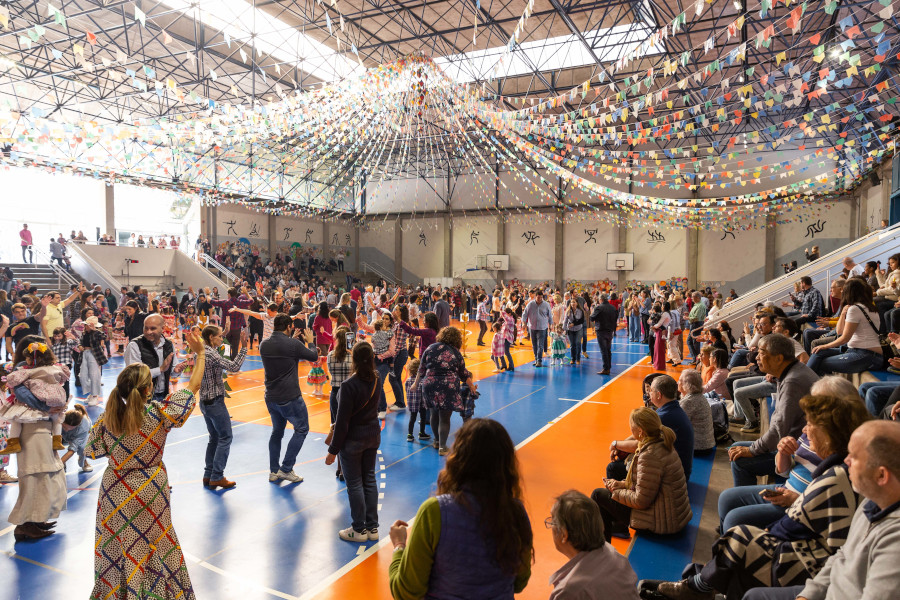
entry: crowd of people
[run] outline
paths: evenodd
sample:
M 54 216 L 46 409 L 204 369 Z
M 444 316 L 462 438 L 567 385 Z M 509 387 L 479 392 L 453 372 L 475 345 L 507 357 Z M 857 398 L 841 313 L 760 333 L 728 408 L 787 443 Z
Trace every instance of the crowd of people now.
M 17 541 L 48 537 L 65 504 L 65 463 L 74 456 L 83 472 L 103 457 L 110 462 L 102 481 L 97 517 L 97 544 L 115 550 L 96 554 L 94 598 L 118 594 L 124 575 L 154 552 L 163 558 L 167 577 L 143 580 L 148 594 L 193 596 L 190 578 L 169 514 L 170 497 L 161 457 L 169 431 L 183 425 L 198 404 L 210 435 L 203 463 L 203 485 L 211 490 L 236 487 L 225 475 L 234 434 L 225 401 L 224 374 L 238 371 L 256 342 L 265 374 L 264 401 L 271 419 L 268 478 L 273 484 L 300 484 L 295 462 L 310 430 L 298 363 L 310 363 L 306 384 L 319 396 L 330 381 L 331 429 L 325 461 L 346 484 L 351 523 L 336 534 L 347 543 L 362 543 L 382 538 L 378 512 L 377 453 L 382 441 L 382 421 L 405 411 L 408 442 L 427 442 L 447 461 L 437 478 L 437 495 L 422 503 L 413 525 L 395 521 L 388 534 L 395 551 L 388 578 L 394 598 L 510 598 L 526 586 L 531 573 L 533 538 L 512 440 L 499 422 L 475 417 L 479 385 L 466 363 L 465 347 L 489 346 L 497 372 L 516 373 L 511 348 L 529 343 L 536 368 L 581 369 L 591 331 L 600 355 L 600 376 L 612 374 L 611 348 L 615 335 L 646 344 L 655 371 L 645 378 L 643 403 L 629 415 L 630 437 L 612 441 L 606 475 L 589 496 L 573 489 L 560 494 L 545 522 L 566 562 L 554 576 L 552 598 L 712 598 L 716 592 L 734 598 L 809 598 L 881 597 L 896 587 L 894 534 L 900 501 L 899 385 L 870 385 L 859 391 L 847 380 L 829 375 L 900 365 L 886 354 L 900 336 L 888 326 L 899 306 L 900 256 L 889 257 L 890 272 L 845 260 L 846 274 L 833 282 L 829 302 L 803 277 L 787 306 L 763 305 L 738 336 L 717 316 L 728 299 L 713 289 L 679 291 L 661 285 L 612 291 L 605 282 L 566 289 L 502 281 L 496 286 L 339 286 L 308 272 L 292 256 L 244 264 L 234 287 L 152 293 L 139 287 L 114 291 L 76 286 L 66 298 L 17 283 L 8 294 L 0 289 L 1 327 L 11 361 L 5 365 L 0 417 L 0 484 L 17 480 L 4 469 L 10 455 L 18 456 L 19 496 L 10 518 Z M 759 439 L 731 443 L 728 452 L 734 486 L 719 497 L 720 536 L 706 565 L 688 565 L 683 581 L 637 581 L 626 559 L 610 547 L 611 537 L 631 537 L 631 530 L 677 535 L 693 517 L 687 490 L 694 458 L 730 441 L 729 420 Z M 127 365 L 104 400 L 101 377 L 105 363 L 119 353 Z M 766 431 L 759 431 L 769 395 L 775 399 Z M 102 406 L 102 415 L 93 424 L 82 405 Z M 454 414 L 464 422 L 450 442 Z M 467 321 L 479 323 L 469 341 Z M 287 422 L 294 431 L 282 449 Z M 776 483 L 758 486 L 759 476 Z M 615 569 L 615 583 L 604 576 Z

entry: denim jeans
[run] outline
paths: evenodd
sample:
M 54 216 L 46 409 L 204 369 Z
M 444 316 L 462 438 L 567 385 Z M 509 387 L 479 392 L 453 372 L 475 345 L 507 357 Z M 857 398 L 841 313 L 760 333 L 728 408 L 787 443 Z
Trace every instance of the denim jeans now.
M 807 354 L 811 354 L 812 348 L 812 343 L 816 340 L 828 334 L 833 330 L 826 328 L 814 328 L 810 327 L 802 332 L 802 344 Z
M 749 354 L 749 350 L 741 348 L 734 351 L 729 361 L 728 368 L 732 369 L 739 366 L 744 366 L 748 364 L 747 355 Z
M 900 382 L 867 382 L 862 384 L 858 390 L 865 403 L 868 410 L 874 417 L 879 418 L 882 411 L 887 404 L 890 397 L 893 392 L 900 384 Z
M 332 424 L 335 422 L 337 413 L 338 403 L 337 397 L 339 389 L 339 385 L 338 387 L 332 387 L 330 391 L 329 398 L 330 422 Z
M 201 399 L 199 403 L 209 434 L 209 439 L 206 450 L 205 460 L 204 477 L 216 481 L 223 479 L 225 467 L 229 456 L 231 443 L 233 439 L 231 418 L 224 401 L 224 395 L 220 395 L 214 399 L 211 404 L 206 404 Z
M 841 353 L 838 348 L 825 348 L 819 350 L 810 356 L 807 366 L 820 376 L 832 373 L 861 373 L 868 370 L 881 368 L 883 359 L 882 354 L 865 349 L 847 348 L 846 352 Z
M 695 330 L 702 328 L 703 322 L 691 321 L 688 324 L 688 331 L 692 334 L 688 336 L 688 348 L 692 359 L 695 360 L 699 359 L 701 343 L 692 335 Z
M 340 464 L 346 483 L 351 515 L 351 527 L 357 532 L 377 530 L 379 526 L 378 519 L 378 490 L 375 473 L 379 441 L 377 437 L 373 444 L 371 440 L 362 441 L 352 440 L 347 440 L 339 453 Z
M 282 404 L 278 404 L 269 400 L 265 401 L 272 423 L 272 430 L 269 441 L 270 472 L 275 473 L 279 471 L 290 472 L 293 468 L 297 457 L 309 432 L 309 421 L 307 407 L 301 396 Z M 288 444 L 281 466 L 279 468 L 279 459 L 281 452 L 282 439 L 288 422 L 292 425 L 294 432 Z
M 771 490 L 779 486 L 773 485 L 748 485 L 750 486 L 737 487 L 726 489 L 720 494 L 718 501 L 718 511 L 722 533 L 739 524 L 754 526 L 764 529 L 770 524 L 779 519 L 785 514 L 786 509 L 772 503 L 758 494 L 762 490 Z
M 745 593 L 742 600 L 795 600 L 802 592 L 806 585 L 798 585 L 800 586 L 780 587 L 766 587 L 752 588 Z
M 547 346 L 547 341 L 548 329 L 541 329 L 539 330 L 533 329 L 529 331 L 536 364 L 541 366 L 544 353 L 546 352 Z
M 775 453 L 771 452 L 766 452 L 756 456 L 738 458 L 731 463 L 734 487 L 757 485 L 757 476 L 774 476 L 776 481 L 780 483 L 784 482 L 785 478 L 778 476 L 775 471 Z M 752 445 L 752 442 L 735 442 L 732 447 L 744 446 L 748 447 Z
M 506 361 L 506 368 L 511 371 L 513 371 L 515 367 L 512 357 L 510 349 L 512 344 L 509 340 L 504 340 L 504 354 Z
M 639 315 L 628 315 L 628 329 L 629 341 L 634 342 L 639 342 L 641 333 L 641 321 Z
M 82 392 L 88 395 L 102 396 L 101 379 L 101 371 L 100 366 L 90 349 L 86 349 L 83 353 L 83 359 L 81 372 L 82 386 Z
M 387 381 L 388 376 L 391 370 L 391 365 L 387 362 L 381 362 L 376 359 L 376 369 L 379 379 L 379 395 L 378 412 L 385 412 L 387 409 L 386 396 L 384 392 L 384 385 Z
M 576 331 L 567 330 L 567 334 L 570 344 L 571 359 L 573 363 L 580 363 L 581 357 L 581 341 L 584 334 L 583 328 Z
M 734 381 L 734 387 L 735 417 L 743 416 L 748 423 L 757 423 L 758 421 L 754 408 L 750 400 L 754 398 L 764 398 L 776 391 L 776 384 L 765 381 L 765 377 L 748 377 Z M 761 410 L 765 409 L 761 406 Z
M 402 375 L 403 369 L 408 360 L 408 351 L 404 348 L 397 353 L 393 360 L 393 366 L 390 371 L 389 380 L 395 399 L 395 405 L 399 407 L 404 407 L 406 406 L 402 381 Z

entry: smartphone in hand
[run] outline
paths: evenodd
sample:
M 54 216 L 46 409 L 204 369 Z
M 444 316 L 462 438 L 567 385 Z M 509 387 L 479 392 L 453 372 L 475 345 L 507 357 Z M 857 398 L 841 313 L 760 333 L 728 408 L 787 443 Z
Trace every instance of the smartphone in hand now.
M 772 490 L 770 489 L 764 489 L 759 492 L 760 496 L 764 498 L 770 498 L 779 496 L 783 494 L 783 490 L 779 489 Z

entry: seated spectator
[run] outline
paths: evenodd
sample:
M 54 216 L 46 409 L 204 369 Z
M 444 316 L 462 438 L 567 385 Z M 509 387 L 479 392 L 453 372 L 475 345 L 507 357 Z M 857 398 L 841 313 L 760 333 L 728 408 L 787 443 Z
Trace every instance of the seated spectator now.
M 717 447 L 714 433 L 712 413 L 709 403 L 703 395 L 703 386 L 700 373 L 695 370 L 687 369 L 681 372 L 678 382 L 678 390 L 681 396 L 679 403 L 690 420 L 694 435 L 694 454 L 705 454 Z M 720 349 L 715 352 L 725 352 Z
M 824 316 L 825 303 L 821 293 L 813 285 L 811 277 L 807 276 L 800 277 L 800 287 L 802 294 L 798 296 L 791 295 L 796 312 L 788 314 L 798 325 L 811 322 L 815 322 L 816 318 Z
M 729 369 L 733 371 L 736 367 L 743 366 L 747 366 L 752 363 L 751 359 L 758 346 L 760 340 L 766 335 L 771 334 L 774 323 L 774 318 L 770 312 L 766 311 L 759 311 L 754 316 L 754 332 L 751 334 L 749 326 L 745 323 L 744 330 L 744 336 L 746 340 L 746 348 L 735 350 L 729 362 Z
M 819 378 L 809 367 L 796 360 L 794 347 L 791 340 L 780 334 L 771 334 L 760 341 L 759 354 L 760 370 L 776 379 L 775 407 L 768 430 L 755 442 L 736 442 L 729 450 L 729 457 L 732 462 L 732 472 L 735 486 L 755 485 L 757 476 L 776 476 L 775 480 L 784 481 L 775 474 L 775 454 L 778 442 L 786 436 L 799 437 L 806 420 L 799 405 L 800 398 L 809 394 L 812 384 Z
M 864 275 L 865 270 L 865 266 L 860 264 L 855 263 L 852 257 L 847 257 L 843 258 L 842 262 L 847 278 L 860 277 Z
M 699 370 L 704 385 L 710 380 L 716 368 L 712 361 L 711 357 L 713 350 L 712 346 L 707 345 L 700 348 L 699 362 L 696 368 Z
M 637 578 L 628 560 L 605 541 L 603 522 L 597 504 L 583 494 L 575 490 L 570 490 L 557 497 L 551 510 L 551 517 L 544 523 L 551 529 L 555 548 L 569 560 L 551 576 L 550 582 L 554 587 L 549 600 L 599 600 L 604 599 L 627 600 L 640 600 L 636 589 Z M 617 577 L 609 578 L 608 573 L 615 573 Z
M 808 363 L 809 367 L 819 375 L 830 373 L 860 373 L 867 370 L 880 368 L 884 360 L 879 337 L 880 318 L 872 301 L 871 290 L 861 279 L 850 279 L 844 286 L 842 299 L 843 309 L 836 328 L 839 337 L 832 342 L 815 347 Z M 846 346 L 846 350 L 842 352 L 841 346 Z
M 881 285 L 878 278 L 879 262 L 873 261 L 868 261 L 865 266 L 863 276 L 870 287 L 871 287 L 876 291 Z M 832 313 L 837 312 L 833 307 Z
M 445 466 L 437 478 L 437 497 L 426 499 L 418 510 L 413 526 L 398 520 L 391 527 L 390 538 L 395 550 L 389 570 L 389 581 L 392 597 L 398 600 L 410 600 L 422 598 L 511 598 L 525 588 L 530 577 L 533 557 L 533 537 L 531 525 L 521 498 L 522 493 L 514 444 L 506 431 L 497 421 L 473 418 L 464 424 L 457 433 Z
M 648 381 L 649 377 L 644 380 L 645 389 L 649 383 L 649 389 L 645 404 L 656 409 L 662 424 L 674 431 L 676 435 L 675 449 L 681 460 L 686 479 L 690 478 L 694 446 L 693 431 L 690 420 L 675 398 L 678 390 L 678 383 L 670 376 L 658 372 L 655 377 Z M 613 441 L 610 446 L 611 462 L 607 467 L 607 477 L 620 481 L 626 479 L 628 467 L 625 460 L 631 460 L 639 445 L 639 440 L 633 435 L 626 439 Z
M 752 589 L 744 596 L 744 600 L 793 600 L 800 598 L 811 600 L 840 600 L 854 598 L 894 598 L 900 583 L 900 574 L 897 569 L 900 551 L 897 538 L 900 533 L 900 463 L 900 427 L 897 423 L 869 422 L 862 425 L 851 436 L 847 461 L 853 486 L 867 499 L 860 503 L 850 523 L 846 542 L 834 555 L 830 556 L 821 570 L 802 585 L 773 589 Z
M 794 343 L 795 353 L 795 357 L 804 364 L 808 363 L 809 357 L 799 340 L 800 334 L 800 329 L 796 322 L 789 318 L 785 317 L 777 317 L 773 329 L 773 333 L 778 333 L 787 337 Z
M 847 521 L 854 515 L 859 503 L 844 462 L 852 432 L 871 418 L 858 400 L 828 396 L 806 396 L 800 402 L 807 424 L 804 429 L 809 439 L 810 449 L 825 457 L 812 474 L 812 480 L 785 515 L 765 529 L 748 525 L 739 525 L 725 531 L 713 546 L 713 558 L 704 565 L 693 565 L 685 570 L 686 578 L 679 582 L 644 582 L 642 590 L 654 590 L 664 598 L 714 599 L 716 590 L 732 598 L 740 598 L 747 590 L 757 587 L 783 587 L 801 584 L 821 570 L 827 559 L 845 543 L 848 533 Z
M 837 278 L 831 282 L 830 297 L 832 306 L 831 317 L 819 317 L 816 321 L 816 327 L 810 327 L 802 332 L 802 344 L 807 354 L 810 354 L 815 341 L 830 336 L 835 336 L 825 340 L 821 343 L 828 343 L 837 337 L 834 333 L 834 328 L 837 323 L 838 317 L 841 311 L 840 305 L 843 292 L 843 288 L 847 280 L 842 278 Z
M 882 317 L 889 309 L 894 308 L 894 304 L 900 299 L 900 254 L 893 254 L 888 259 L 888 270 L 880 270 L 876 272 L 876 277 L 880 285 L 875 291 L 875 304 L 877 309 Z
M 603 519 L 605 540 L 610 541 L 612 536 L 629 538 L 628 527 L 663 534 L 680 532 L 692 517 L 686 481 L 679 456 L 674 447 L 676 435 L 673 430 L 663 425 L 658 414 L 648 407 L 633 409 L 630 415 L 629 423 L 637 444 L 625 480 L 604 479 L 604 487 L 595 489 L 591 497 L 598 504 Z M 657 378 L 654 384 L 663 379 Z
M 751 525 L 764 528 L 781 518 L 797 498 L 806 488 L 811 480 L 811 474 L 823 459 L 810 448 L 808 435 L 804 432 L 798 439 L 788 435 L 780 440 L 775 461 L 777 474 L 787 478 L 783 487 L 776 485 L 752 485 L 729 488 L 720 493 L 718 504 L 720 523 L 719 534 L 737 525 Z M 810 388 L 813 396 L 834 396 L 858 402 L 856 391 L 848 380 L 837 376 L 830 376 L 819 380 Z
M 728 362 L 728 357 L 724 350 L 717 349 L 708 353 L 711 368 L 709 377 L 703 383 L 702 392 L 706 394 L 713 392 L 717 394 L 721 399 L 731 399 L 729 395 L 725 382 L 729 373 L 727 366 Z M 701 352 L 701 361 L 704 354 Z

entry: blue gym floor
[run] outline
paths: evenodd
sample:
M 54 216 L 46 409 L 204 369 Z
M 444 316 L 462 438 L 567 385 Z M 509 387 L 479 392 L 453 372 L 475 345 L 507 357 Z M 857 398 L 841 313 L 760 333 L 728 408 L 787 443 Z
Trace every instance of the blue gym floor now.
M 364 551 L 364 547 L 338 540 L 337 531 L 349 525 L 349 509 L 344 486 L 325 463 L 324 434 L 310 432 L 294 470 L 306 479 L 302 484 L 273 484 L 267 480 L 269 426 L 257 423 L 235 422 L 234 441 L 225 475 L 239 483 L 235 490 L 211 492 L 201 487 L 201 479 L 207 432 L 198 410 L 183 428 L 170 434 L 164 458 L 173 488 L 172 515 L 198 598 L 302 598 Z M 0 600 L 88 596 L 93 585 L 93 549 L 97 491 L 104 464 L 98 460 L 92 473 L 80 474 L 73 458 L 68 470 L 69 505 L 58 521 L 57 534 L 40 541 L 14 544 L 11 525 L 0 530 Z M 535 369 L 531 363 L 519 364 L 514 374 L 502 373 L 480 380 L 476 416 L 493 418 L 503 423 L 517 445 L 646 355 L 646 346 L 629 343 L 621 330 L 614 340 L 613 376 L 599 376 L 599 353 L 593 340 L 581 369 L 565 366 Z M 396 413 L 387 417 L 381 445 L 379 474 L 382 497 L 379 513 L 383 538 L 394 519 L 410 520 L 423 500 L 433 493 L 436 476 L 444 461 L 429 445 L 406 442 L 407 413 Z M 16 500 L 17 485 L 0 487 L 0 515 L 6 516 Z M 115 357 L 104 371 L 104 395 L 113 387 L 123 359 Z M 241 394 L 240 403 L 263 402 L 262 388 Z M 262 368 L 258 357 L 248 357 L 243 371 Z M 454 429 L 462 423 L 454 416 Z M 92 418 L 100 411 L 91 408 Z

